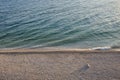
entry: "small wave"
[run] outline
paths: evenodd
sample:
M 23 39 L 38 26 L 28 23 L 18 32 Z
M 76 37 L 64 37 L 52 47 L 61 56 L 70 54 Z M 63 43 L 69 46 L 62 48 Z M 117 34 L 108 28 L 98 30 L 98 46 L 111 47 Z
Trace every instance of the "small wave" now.
M 110 50 L 112 48 L 108 46 L 104 47 L 95 47 L 91 49 L 93 50 Z
M 105 50 L 116 49 L 120 49 L 120 45 L 116 45 L 112 46 L 108 46 L 102 47 L 96 47 L 90 49 L 94 50 Z
M 30 49 L 41 48 L 44 46 L 42 45 L 37 45 L 29 47 Z

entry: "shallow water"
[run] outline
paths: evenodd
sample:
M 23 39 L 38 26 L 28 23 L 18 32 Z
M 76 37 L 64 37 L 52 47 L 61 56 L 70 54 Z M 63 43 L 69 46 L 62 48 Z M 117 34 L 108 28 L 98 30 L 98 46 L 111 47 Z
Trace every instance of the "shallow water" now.
M 88 48 L 96 47 L 113 46 L 119 46 L 120 42 L 120 1 L 118 0 L 67 0 L 0 0 L 0 48 L 29 48 L 36 47 L 34 48 L 41 47 L 57 47 Z

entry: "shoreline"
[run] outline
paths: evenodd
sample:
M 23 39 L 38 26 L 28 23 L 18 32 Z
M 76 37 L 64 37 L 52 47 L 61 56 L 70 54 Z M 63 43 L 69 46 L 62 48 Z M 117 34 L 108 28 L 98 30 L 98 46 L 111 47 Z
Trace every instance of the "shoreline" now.
M 47 53 L 51 52 L 49 53 L 54 52 L 52 53 L 57 52 L 64 53 L 69 52 L 67 53 L 71 52 L 78 53 L 84 52 L 84 53 L 86 52 L 89 53 L 87 52 L 92 53 L 90 52 L 103 53 L 101 52 L 106 53 L 112 52 L 112 53 L 116 52 L 120 52 L 120 51 L 119 47 L 118 49 L 103 49 L 99 48 L 93 49 L 87 49 L 73 48 L 25 48 L 13 49 L 7 48 L 9 49 L 5 48 L 7 49 L 0 49 L 0 53 L 4 53 L 8 52 L 12 53 L 19 52 L 36 52 L 43 53 Z

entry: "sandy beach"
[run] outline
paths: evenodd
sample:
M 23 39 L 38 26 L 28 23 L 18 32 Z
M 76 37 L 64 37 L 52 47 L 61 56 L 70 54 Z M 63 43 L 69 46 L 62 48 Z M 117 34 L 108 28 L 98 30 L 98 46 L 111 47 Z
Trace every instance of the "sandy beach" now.
M 50 49 L 44 50 L 46 49 L 18 49 L 16 50 L 0 50 L 0 80 L 120 80 L 120 51 L 114 50 L 107 51 L 95 50 L 86 50 L 72 49 L 74 50 L 68 49 L 53 49 L 55 50 Z

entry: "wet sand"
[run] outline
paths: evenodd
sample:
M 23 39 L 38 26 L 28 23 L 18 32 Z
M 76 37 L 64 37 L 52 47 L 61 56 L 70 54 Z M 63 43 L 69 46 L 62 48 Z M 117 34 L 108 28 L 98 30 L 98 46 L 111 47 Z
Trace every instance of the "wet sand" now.
M 120 52 L 118 51 L 110 50 L 112 51 L 100 51 L 82 50 L 77 49 L 72 50 L 60 49 L 53 50 L 51 49 L 47 50 L 41 49 L 29 49 L 23 50 L 17 49 L 19 50 L 0 50 L 0 80 L 120 80 Z

